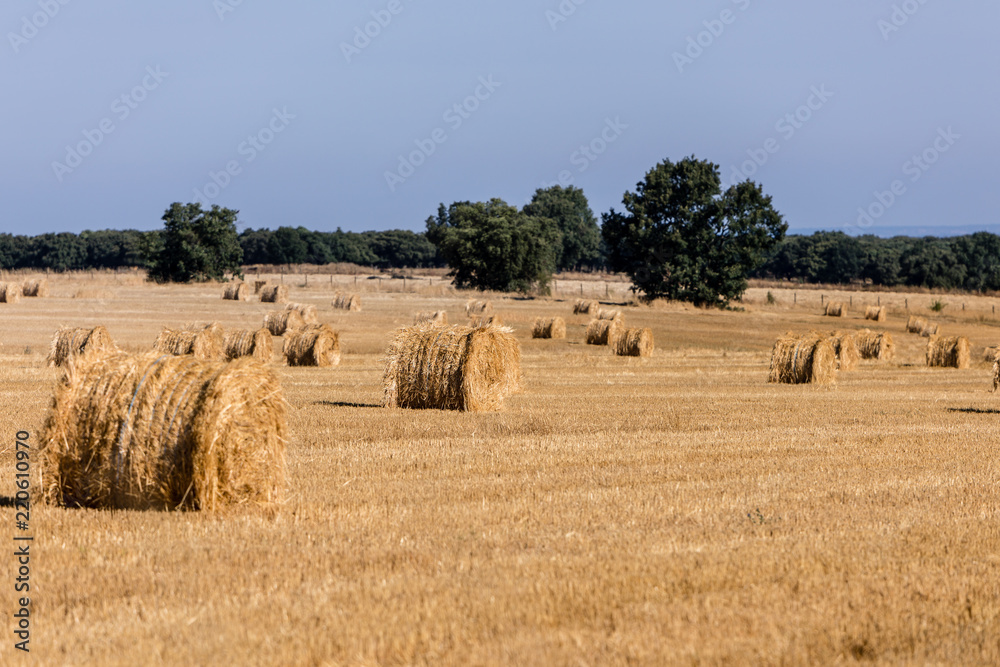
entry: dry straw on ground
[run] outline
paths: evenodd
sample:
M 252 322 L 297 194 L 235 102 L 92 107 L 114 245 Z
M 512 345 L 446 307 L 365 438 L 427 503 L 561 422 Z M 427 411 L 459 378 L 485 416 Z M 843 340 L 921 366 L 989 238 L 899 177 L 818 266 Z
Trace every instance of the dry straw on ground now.
M 303 329 L 291 332 L 286 335 L 283 346 L 283 353 L 289 366 L 311 366 L 326 367 L 339 365 L 341 358 L 339 339 L 339 334 L 328 325 L 322 324 L 307 327 Z
M 489 326 L 503 326 L 504 324 L 501 316 L 497 314 L 476 317 L 470 318 L 470 326 L 477 328 Z
M 286 404 L 276 377 L 255 360 L 245 358 L 227 364 L 153 353 L 130 355 L 87 355 L 75 359 L 59 382 L 42 437 L 41 462 L 42 494 L 46 502 L 69 507 L 140 509 L 216 509 L 233 504 L 279 502 L 285 488 Z
M 910 316 L 907 321 L 906 326 L 906 331 L 909 333 L 913 333 L 920 334 L 927 326 L 927 321 L 923 318 L 915 316 Z
M 586 343 L 592 345 L 613 345 L 624 329 L 621 319 L 594 319 L 590 321 L 586 330 Z
M 521 389 L 520 348 L 510 329 L 501 327 L 472 328 L 458 325 L 446 328 L 422 324 L 398 330 L 388 349 L 383 381 L 384 405 L 390 407 L 445 409 L 477 412 L 501 410 L 505 397 Z
M 483 300 L 469 299 L 466 304 L 466 312 L 468 317 L 485 316 L 493 313 L 493 304 L 488 300 Z
M 534 320 L 532 331 L 532 338 L 549 339 L 566 339 L 566 327 L 565 322 L 562 317 L 545 318 L 539 317 Z
M 48 297 L 50 294 L 48 279 L 42 278 L 37 280 L 28 280 L 23 283 L 22 288 L 22 294 L 26 297 Z
M 629 328 L 623 330 L 613 344 L 615 354 L 619 356 L 627 356 L 646 357 L 652 354 L 654 347 L 653 335 L 651 328 Z
M 21 284 L 15 283 L 0 283 L 0 303 L 7 303 L 11 304 L 18 303 L 22 296 Z
M 886 308 L 879 306 L 870 306 L 866 308 L 865 315 L 865 319 L 883 323 L 886 320 L 887 316 Z
M 288 300 L 288 288 L 284 285 L 266 285 L 261 288 L 260 295 L 261 302 L 272 303 L 286 303 Z
M 251 357 L 262 363 L 269 363 L 273 357 L 273 347 L 271 334 L 265 327 L 254 331 L 246 330 L 231 330 L 226 332 L 224 338 L 225 353 L 227 360 L 231 360 L 242 357 Z
M 116 298 L 114 292 L 106 289 L 92 288 L 77 289 L 72 298 L 79 299 L 87 299 L 108 300 Z
M 843 302 L 827 302 L 824 315 L 835 317 L 842 317 L 846 316 L 847 308 Z
M 579 314 L 591 316 L 595 316 L 599 310 L 599 305 L 598 301 L 578 299 L 574 305 L 574 314 Z
M 306 324 L 301 314 L 295 310 L 282 310 L 280 311 L 270 311 L 266 313 L 263 322 L 263 327 L 267 329 L 272 335 L 279 336 L 284 336 L 286 332 L 298 330 L 304 328 Z
M 285 309 L 297 311 L 301 315 L 304 322 L 308 325 L 313 325 L 318 324 L 317 310 L 314 305 L 295 303 L 288 303 Z
M 895 345 L 890 333 L 886 332 L 873 332 L 867 329 L 857 334 L 857 345 L 862 359 L 874 359 L 880 361 L 891 361 L 895 355 Z
M 164 328 L 158 336 L 153 345 L 153 350 L 158 352 L 175 355 L 191 355 L 200 360 L 220 360 L 225 358 L 224 332 L 216 322 L 200 330 L 176 330 Z
M 52 339 L 47 362 L 49 366 L 61 366 L 74 356 L 89 352 L 112 352 L 118 350 L 105 326 L 98 326 L 91 329 L 81 328 L 63 327 L 57 330 Z
M 361 311 L 361 300 L 359 294 L 345 294 L 337 292 L 332 303 L 333 308 L 342 310 L 355 311 Z
M 835 380 L 836 368 L 836 354 L 831 343 L 827 339 L 815 334 L 800 336 L 787 334 L 777 340 L 772 350 L 771 362 L 768 382 L 799 384 L 804 383 L 829 384 Z
M 245 282 L 239 281 L 235 281 L 225 286 L 223 294 L 223 300 L 231 300 L 244 301 L 249 300 L 250 294 L 249 295 L 250 288 Z
M 970 351 L 968 339 L 964 336 L 952 337 L 944 337 L 932 336 L 928 342 L 926 354 L 927 363 L 928 367 L 948 367 L 962 369 L 968 369 L 970 365 Z
M 854 333 L 844 332 L 832 332 L 826 337 L 834 349 L 835 354 L 837 355 L 838 369 L 844 371 L 851 371 L 856 370 L 860 362 L 861 355 L 859 351 L 856 339 Z
M 446 311 L 423 311 L 414 314 L 414 325 L 425 323 L 432 324 L 436 326 L 447 326 L 448 322 L 447 313 Z
M 939 335 L 940 331 L 940 327 L 938 323 L 928 321 L 922 329 L 921 328 L 920 335 L 924 337 L 930 338 L 928 337 Z

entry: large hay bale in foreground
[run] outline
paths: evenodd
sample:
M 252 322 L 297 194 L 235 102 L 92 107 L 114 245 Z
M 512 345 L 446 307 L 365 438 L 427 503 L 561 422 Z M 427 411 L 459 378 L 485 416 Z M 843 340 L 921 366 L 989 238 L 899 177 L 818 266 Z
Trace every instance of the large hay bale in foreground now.
M 915 316 L 910 316 L 907 321 L 906 328 L 907 332 L 919 334 L 927 327 L 927 321 L 923 318 Z
M 468 317 L 485 316 L 491 314 L 493 311 L 493 304 L 488 300 L 483 300 L 469 299 L 466 304 L 466 312 Z
M 856 370 L 859 364 L 861 356 L 854 333 L 846 332 L 831 332 L 827 337 L 832 346 L 837 357 L 838 366 L 838 370 L 845 371 L 851 371 Z
M 231 360 L 242 357 L 251 357 L 264 364 L 270 362 L 273 357 L 273 347 L 271 334 L 265 327 L 253 331 L 247 330 L 231 330 L 226 332 L 224 338 L 225 355 L 227 360 Z
M 352 311 L 356 312 L 361 310 L 361 300 L 359 294 L 344 294 L 340 292 L 336 293 L 332 303 L 333 308 L 343 310 Z
M 574 314 L 579 314 L 591 316 L 596 316 L 599 310 L 599 305 L 598 301 L 578 299 L 574 305 Z
M 284 285 L 266 285 L 261 288 L 260 295 L 261 302 L 272 303 L 286 303 L 288 300 L 288 288 Z
M 326 367 L 339 365 L 341 358 L 339 339 L 339 334 L 328 325 L 322 324 L 307 327 L 303 329 L 289 332 L 285 338 L 283 346 L 283 353 L 289 366 L 311 366 Z
M 624 325 L 620 319 L 593 319 L 588 325 L 586 332 L 586 343 L 592 345 L 614 345 L 618 337 L 624 329 Z
M 222 360 L 226 357 L 225 349 L 224 332 L 220 325 L 213 323 L 200 330 L 176 330 L 165 328 L 161 331 L 154 343 L 153 350 L 163 353 L 180 356 L 185 355 L 191 355 L 200 360 Z
M 928 367 L 948 367 L 960 369 L 968 369 L 970 365 L 970 352 L 968 339 L 964 336 L 952 337 L 944 337 L 932 336 L 928 342 L 926 355 Z
M 286 332 L 298 330 L 305 328 L 306 324 L 301 314 L 296 310 L 283 310 L 281 311 L 270 311 L 266 313 L 263 322 L 263 327 L 267 329 L 272 335 L 279 336 L 284 336 Z
M 886 307 L 876 306 L 870 306 L 866 308 L 865 315 L 865 319 L 880 322 L 885 322 L 887 315 Z
M 654 347 L 652 330 L 649 328 L 629 328 L 623 330 L 613 344 L 615 354 L 619 356 L 627 356 L 646 357 L 652 354 Z
M 16 283 L 0 283 L 0 303 L 7 303 L 12 304 L 17 303 L 21 300 L 22 292 L 20 284 Z
M 248 285 L 241 281 L 236 281 L 225 286 L 223 296 L 223 300 L 230 300 L 245 301 L 249 300 L 250 294 L 249 295 L 250 290 Z
M 940 324 L 928 321 L 922 329 L 921 328 L 920 335 L 923 337 L 930 338 L 930 337 L 939 335 L 939 325 Z
M 447 311 L 422 311 L 414 314 L 414 325 L 417 325 L 427 323 L 437 326 L 448 326 Z
M 445 409 L 471 411 L 492 411 L 501 409 L 505 398 L 520 389 L 520 348 L 510 329 L 498 327 L 474 328 L 459 326 L 444 328 L 425 323 L 399 330 L 390 344 L 387 354 L 387 362 L 383 377 L 384 405 L 388 407 Z
M 818 335 L 795 336 L 787 334 L 777 340 L 773 348 L 768 382 L 799 384 L 804 383 L 829 384 L 835 380 L 836 366 L 836 354 L 831 343 Z
M 75 356 L 90 352 L 113 352 L 118 350 L 105 326 L 98 326 L 91 329 L 82 328 L 62 327 L 56 331 L 51 342 L 50 350 L 47 360 L 48 366 L 61 366 L 71 358 Z
M 886 332 L 873 332 L 867 329 L 857 334 L 857 345 L 862 359 L 874 359 L 880 361 L 890 361 L 894 358 L 895 352 L 895 345 L 890 333 Z
M 845 304 L 841 302 L 827 302 L 824 315 L 835 317 L 843 317 L 847 314 L 847 309 Z
M 76 358 L 58 383 L 41 439 L 42 498 L 48 503 L 69 507 L 136 509 L 215 509 L 232 504 L 280 502 L 285 487 L 286 404 L 276 377 L 252 358 L 225 363 L 153 353 L 134 355 L 120 354 L 88 355 Z
M 562 317 L 545 318 L 539 317 L 534 320 L 532 331 L 532 338 L 547 339 L 566 339 L 566 327 L 565 322 Z
M 285 308 L 287 310 L 292 310 L 296 311 L 301 315 L 304 322 L 308 325 L 314 325 L 318 324 L 317 310 L 314 305 L 295 303 L 288 303 Z
M 48 279 L 43 278 L 38 280 L 28 280 L 23 283 L 22 288 L 22 295 L 25 297 L 48 297 L 50 293 Z

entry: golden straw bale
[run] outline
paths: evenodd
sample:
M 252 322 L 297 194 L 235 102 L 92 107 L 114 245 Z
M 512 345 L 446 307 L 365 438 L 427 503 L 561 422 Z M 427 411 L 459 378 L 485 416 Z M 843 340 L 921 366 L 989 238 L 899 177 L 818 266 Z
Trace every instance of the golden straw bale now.
M 654 347 L 653 335 L 651 328 L 627 328 L 618 336 L 614 344 L 614 351 L 617 356 L 629 356 L 646 357 L 652 354 Z
M 1000 355 L 994 360 L 993 369 L 993 392 L 996 392 L 999 387 L 1000 389 Z
M 620 310 L 613 310 L 599 309 L 597 315 L 597 319 L 602 320 L 622 320 L 622 314 Z
M 261 302 L 272 303 L 286 303 L 288 300 L 288 288 L 284 285 L 266 285 L 261 288 L 260 295 Z
M 521 389 L 520 346 L 509 328 L 497 327 L 474 328 L 461 326 L 440 327 L 425 323 L 398 330 L 389 346 L 383 381 L 384 405 L 390 407 L 446 409 L 478 412 L 500 410 L 505 397 Z
M 845 304 L 841 302 L 827 302 L 825 310 L 825 315 L 835 317 L 844 317 L 847 313 L 847 308 Z
M 263 288 L 268 284 L 268 280 L 254 280 L 254 294 L 259 295 Z
M 313 366 L 326 367 L 339 365 L 341 358 L 339 339 L 339 334 L 326 324 L 309 326 L 303 329 L 289 332 L 285 338 L 283 346 L 283 353 L 289 366 Z
M 532 338 L 549 339 L 566 339 L 566 327 L 565 322 L 562 317 L 545 318 L 539 317 L 534 320 L 532 331 Z
M 895 352 L 895 346 L 891 334 L 887 332 L 873 332 L 867 329 L 857 334 L 857 345 L 862 359 L 873 359 L 881 361 L 890 361 L 894 358 Z
M 985 347 L 983 355 L 983 360 L 986 362 L 991 363 L 997 360 L 998 356 L 1000 356 L 1000 348 L 996 347 Z
M 332 303 L 333 308 L 338 309 L 352 311 L 361 311 L 361 300 L 359 294 L 345 294 L 337 292 Z
M 98 353 L 111 352 L 117 352 L 117 347 L 105 327 L 99 326 L 91 329 L 83 328 L 62 327 L 56 331 L 51 342 L 49 354 L 47 360 L 49 366 L 61 366 L 74 356 L 93 351 Z
M 223 300 L 228 300 L 245 301 L 249 300 L 249 287 L 244 281 L 235 281 L 225 286 L 223 296 Z
M 927 326 L 927 321 L 923 318 L 915 316 L 910 316 L 907 321 L 906 328 L 907 332 L 920 334 Z
M 504 324 L 502 318 L 497 314 L 486 316 L 482 316 L 470 318 L 470 326 L 477 328 L 488 326 L 503 326 Z
M 21 285 L 17 283 L 0 283 L 0 303 L 7 303 L 11 304 L 18 303 L 22 296 Z
M 768 382 L 799 384 L 804 383 L 829 384 L 835 380 L 836 368 L 836 354 L 830 342 L 823 337 L 813 334 L 797 336 L 787 334 L 778 339 L 773 347 Z
M 466 304 L 466 312 L 468 317 L 483 316 L 487 316 L 493 312 L 493 304 L 488 300 L 481 300 L 469 299 Z
M 950 367 L 960 369 L 968 369 L 970 365 L 970 351 L 968 339 L 964 336 L 950 337 L 931 336 L 927 348 L 926 357 L 928 367 Z
M 265 314 L 263 325 L 272 335 L 279 336 L 285 335 L 286 332 L 298 330 L 305 328 L 306 324 L 301 314 L 295 310 L 282 310 L 280 311 L 270 311 Z
M 270 362 L 273 357 L 273 347 L 271 333 L 265 328 L 261 328 L 254 331 L 246 330 L 231 330 L 226 332 L 224 338 L 225 353 L 228 361 L 241 357 L 251 357 L 264 364 Z
M 596 316 L 599 310 L 599 305 L 598 301 L 578 299 L 574 305 L 574 314 L 579 314 L 591 316 Z
M 40 456 L 43 499 L 48 503 L 68 507 L 136 509 L 189 509 L 214 510 L 226 505 L 281 502 L 284 492 L 287 406 L 276 376 L 250 357 L 227 363 L 199 360 L 189 356 L 177 357 L 156 352 L 141 354 L 85 355 L 74 359 L 58 384 L 42 435 Z
M 866 308 L 865 315 L 865 319 L 880 322 L 885 322 L 887 315 L 886 308 L 878 306 L 870 306 Z
M 317 310 L 314 305 L 295 303 L 288 303 L 285 309 L 297 311 L 302 317 L 305 324 L 310 325 L 318 324 Z
M 594 319 L 590 321 L 586 330 L 586 343 L 593 345 L 614 345 L 618 337 L 624 329 L 624 325 L 621 319 Z
M 835 354 L 837 355 L 838 369 L 842 371 L 855 371 L 859 364 L 861 356 L 854 333 L 845 332 L 832 332 L 826 337 L 834 349 Z
M 173 330 L 165 327 L 158 336 L 154 343 L 153 350 L 158 352 L 175 355 L 191 355 L 200 360 L 220 360 L 226 357 L 224 338 L 224 332 L 220 325 L 214 323 L 200 330 Z
M 22 288 L 22 295 L 26 297 L 47 297 L 50 295 L 48 279 L 42 278 L 38 280 L 28 280 L 23 283 Z
M 438 326 L 448 326 L 447 311 L 423 311 L 414 314 L 414 325 L 425 323 L 429 323 Z
M 923 337 L 928 337 L 935 336 L 939 334 L 939 324 L 934 322 L 928 321 L 922 329 L 921 328 L 920 335 Z

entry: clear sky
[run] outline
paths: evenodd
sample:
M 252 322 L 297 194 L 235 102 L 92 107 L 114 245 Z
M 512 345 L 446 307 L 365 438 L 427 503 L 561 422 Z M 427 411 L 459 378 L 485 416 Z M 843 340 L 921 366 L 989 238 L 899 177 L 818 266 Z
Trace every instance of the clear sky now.
M 1000 151 L 1000 39 L 1000 3 L 983 0 L 844 0 L 833 2 L 730 0 L 687 2 L 580 0 L 277 2 L 242 0 L 177 0 L 161 3 L 100 0 L 8 0 L 0 6 L 2 155 L 0 232 L 27 233 L 114 228 L 156 229 L 169 203 L 200 200 L 240 210 L 241 227 L 303 226 L 320 230 L 421 229 L 440 201 L 501 199 L 522 205 L 538 187 L 561 181 L 583 188 L 596 214 L 621 206 L 621 198 L 659 161 L 693 155 L 719 164 L 725 181 L 748 176 L 762 185 L 795 233 L 818 229 L 938 235 L 1000 229 L 995 197 Z

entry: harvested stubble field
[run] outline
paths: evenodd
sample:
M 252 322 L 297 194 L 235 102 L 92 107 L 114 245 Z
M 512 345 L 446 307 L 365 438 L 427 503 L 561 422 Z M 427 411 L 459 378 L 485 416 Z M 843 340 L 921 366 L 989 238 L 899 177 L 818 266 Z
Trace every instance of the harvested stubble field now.
M 789 293 L 767 307 L 763 290 L 751 290 L 745 312 L 704 311 L 678 306 L 631 307 L 616 303 L 630 327 L 651 327 L 657 346 L 651 358 L 623 358 L 583 342 L 588 316 L 571 314 L 574 297 L 528 301 L 489 296 L 521 344 L 524 391 L 507 399 L 504 412 L 481 414 L 380 409 L 382 357 L 394 328 L 410 324 L 414 311 L 444 309 L 461 322 L 468 294 L 367 292 L 362 313 L 332 310 L 330 285 L 314 279 L 308 287 L 291 286 L 291 299 L 316 305 L 321 320 L 340 332 L 343 361 L 333 368 L 287 368 L 277 353 L 271 363 L 289 399 L 288 500 L 281 508 L 194 512 L 66 510 L 36 505 L 31 514 L 31 665 L 298 664 L 816 664 L 870 660 L 885 663 L 997 664 L 1000 660 L 1000 463 L 996 453 L 1000 397 L 992 394 L 991 368 L 975 351 L 1000 341 L 987 299 L 943 319 L 950 335 L 968 335 L 976 359 L 970 371 L 925 368 L 925 338 L 903 333 L 905 317 L 892 306 L 886 324 L 898 347 L 893 363 L 864 362 L 830 387 L 767 384 L 770 347 L 783 332 L 829 328 L 818 301 L 792 307 Z M 160 329 L 218 321 L 226 328 L 255 329 L 271 304 L 221 301 L 218 286 L 107 285 L 116 298 L 100 303 L 69 298 L 76 289 L 56 279 L 50 297 L 0 307 L 0 421 L 5 435 L 0 458 L 0 516 L 14 533 L 14 433 L 26 429 L 36 444 L 58 371 L 44 365 L 51 335 L 60 325 L 105 326 L 123 350 L 148 350 Z M 567 321 L 566 340 L 531 340 L 533 319 L 558 314 Z M 3 606 L 14 609 L 14 558 L 3 558 Z M 0 664 L 28 664 L 8 636 L 0 645 Z M 837 326 L 851 331 L 869 326 L 857 304 Z

